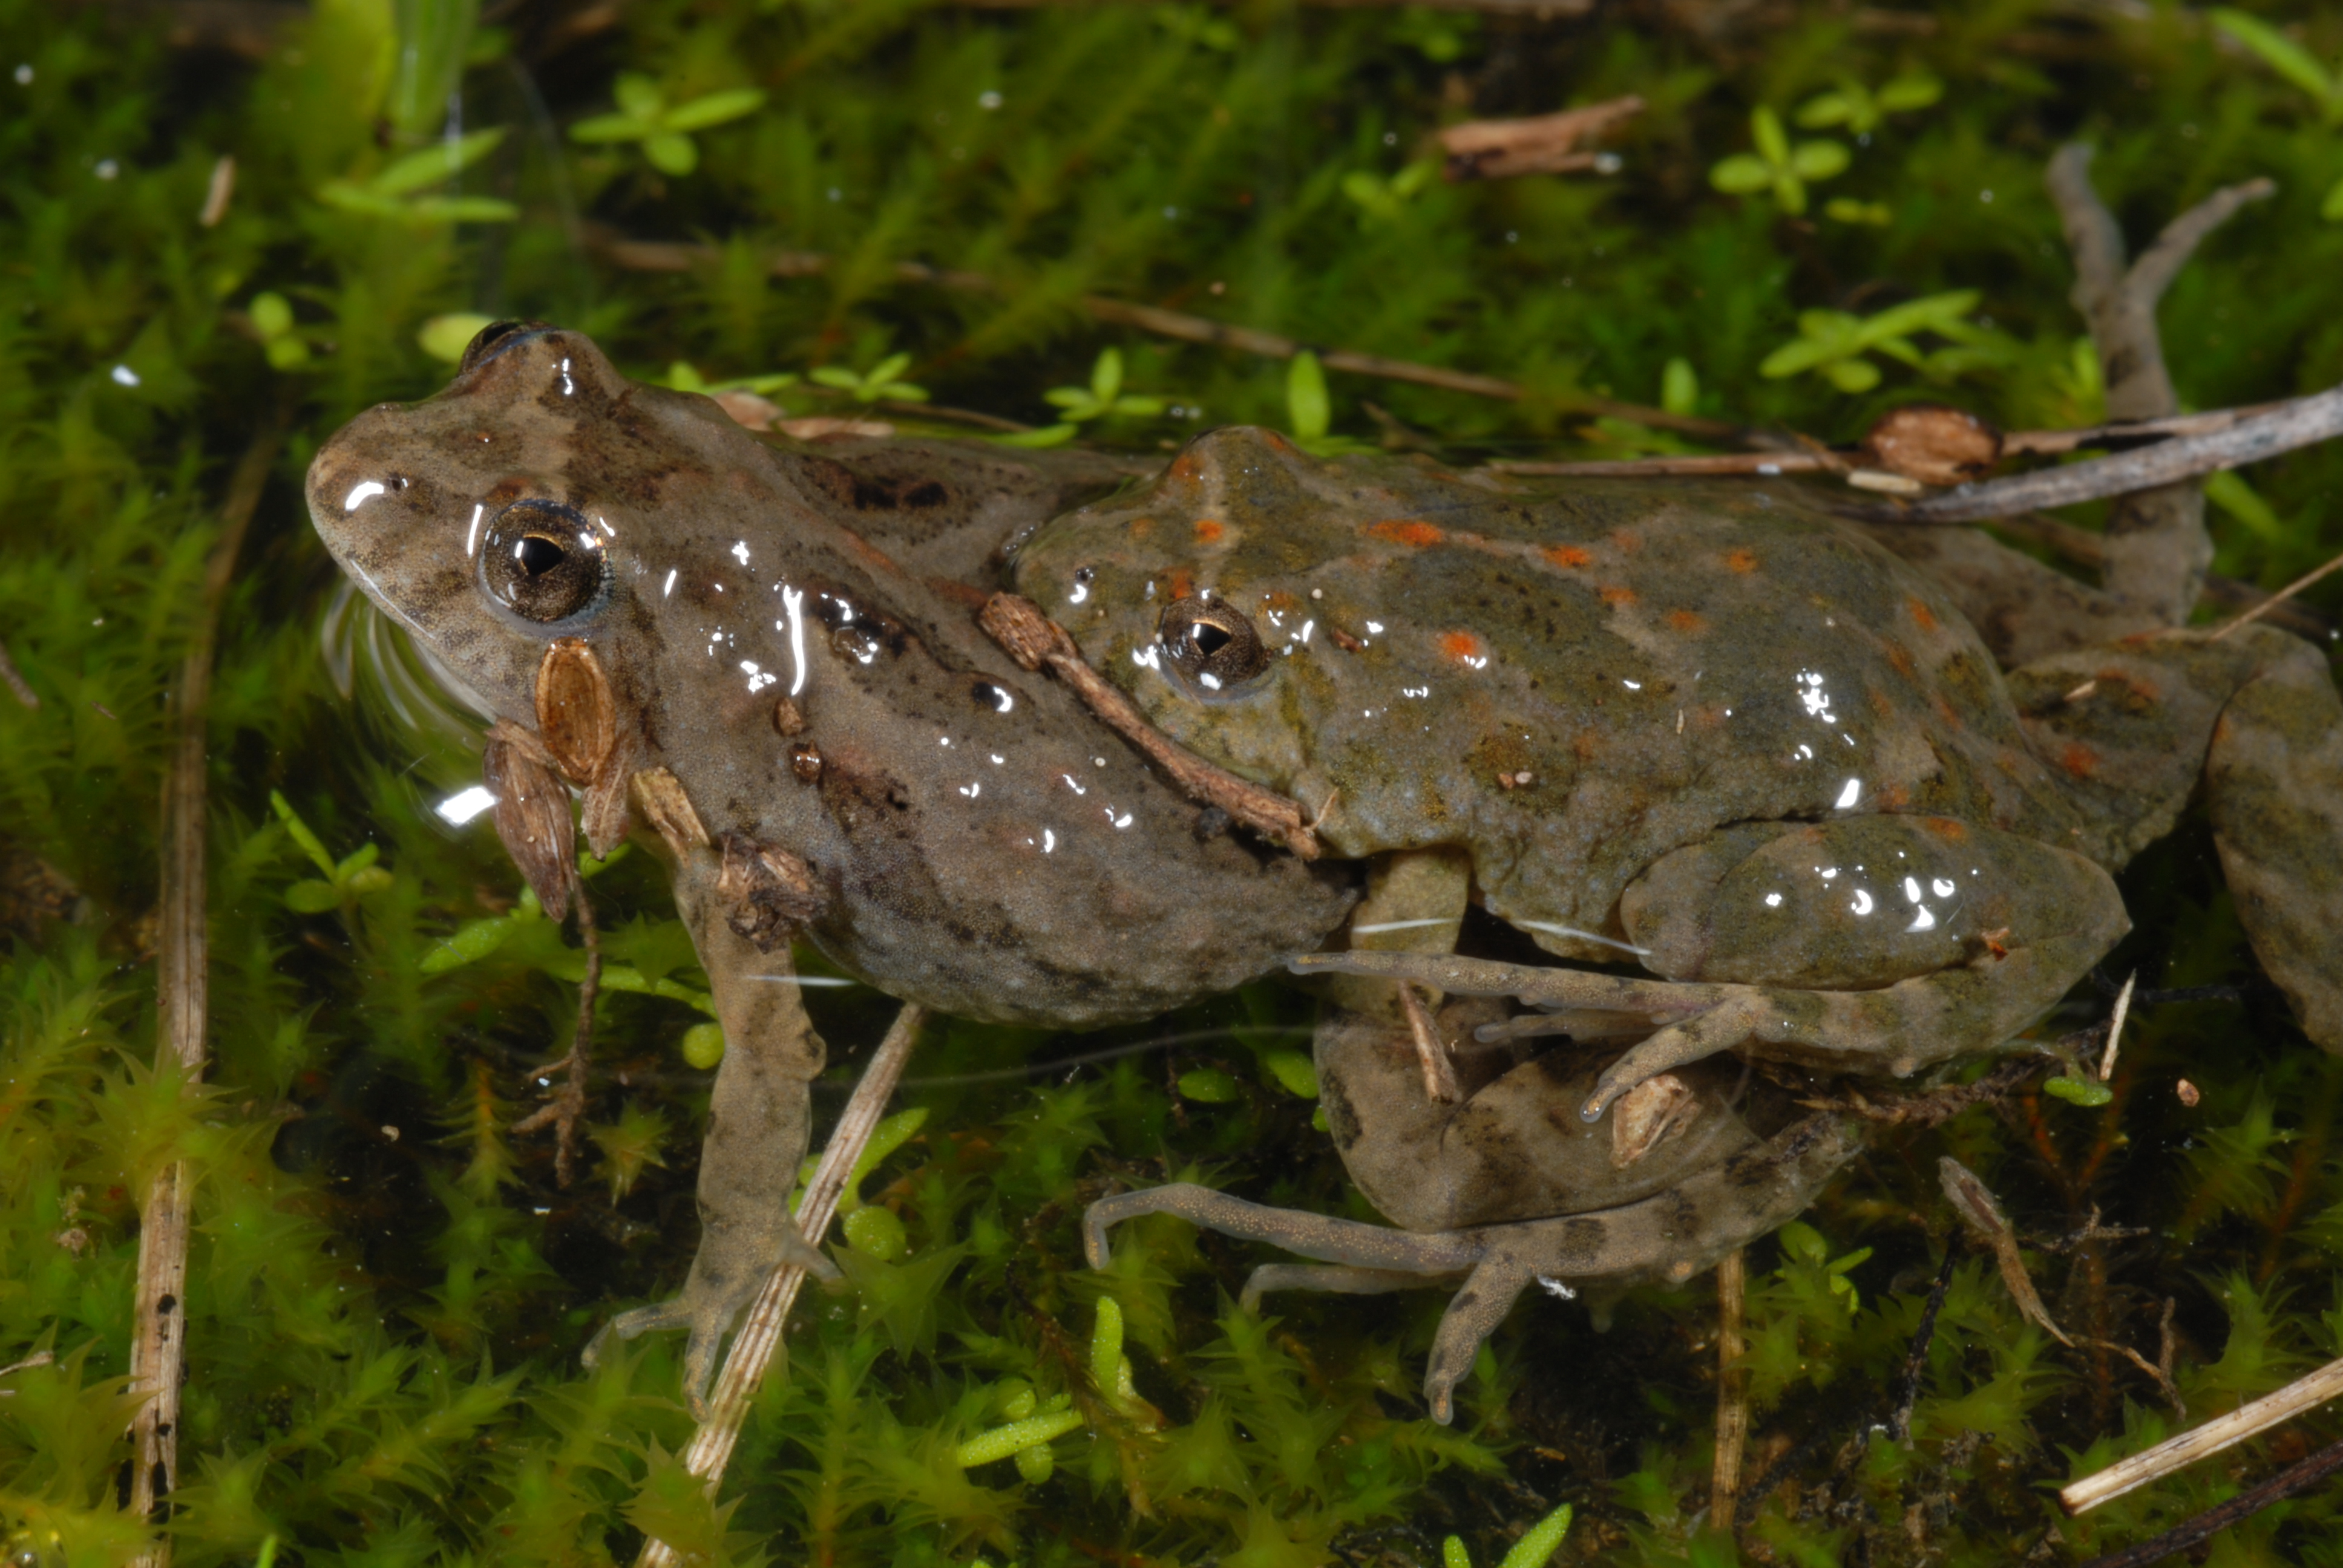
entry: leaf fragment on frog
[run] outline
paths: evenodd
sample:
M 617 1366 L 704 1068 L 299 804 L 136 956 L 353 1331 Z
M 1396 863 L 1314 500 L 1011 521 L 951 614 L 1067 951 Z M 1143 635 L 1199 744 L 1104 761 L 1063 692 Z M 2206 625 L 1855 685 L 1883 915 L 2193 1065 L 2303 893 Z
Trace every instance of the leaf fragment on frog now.
M 575 835 L 568 789 L 553 771 L 543 748 L 525 730 L 501 720 L 490 730 L 482 760 L 483 783 L 494 797 L 493 819 L 499 839 L 548 916 L 558 921 L 567 917 L 576 853 Z
M 1639 1084 L 1620 1098 L 1614 1107 L 1611 1161 L 1614 1169 L 1626 1169 L 1644 1159 L 1664 1140 L 1683 1134 L 1698 1117 L 1703 1108 L 1691 1088 L 1674 1073 L 1662 1073 Z
M 2023 1316 L 2044 1328 L 2062 1343 L 2071 1346 L 2074 1342 L 2052 1319 L 2027 1275 L 2015 1233 L 1997 1201 L 1984 1181 L 1952 1157 L 1945 1156 L 1938 1161 L 1942 1188 L 1972 1236 L 1994 1252 L 2000 1272 Z
M 673 857 L 680 863 L 695 849 L 709 846 L 711 839 L 677 777 L 663 766 L 634 772 L 631 781 L 634 801 L 647 821 L 659 833 Z

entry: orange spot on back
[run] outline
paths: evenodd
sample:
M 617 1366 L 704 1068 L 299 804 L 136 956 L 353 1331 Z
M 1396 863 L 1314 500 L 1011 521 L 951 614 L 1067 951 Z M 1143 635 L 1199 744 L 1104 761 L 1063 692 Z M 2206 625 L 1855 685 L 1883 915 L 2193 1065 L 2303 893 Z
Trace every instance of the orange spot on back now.
M 1275 590 L 1262 595 L 1262 603 L 1267 609 L 1282 613 L 1292 610 L 1299 607 L 1299 601 L 1293 594 L 1283 590 Z
M 1916 595 L 1906 598 L 1906 608 L 1915 623 L 1924 631 L 1935 631 L 1940 624 L 1929 607 Z
M 1417 548 L 1426 548 L 1441 543 L 1444 536 L 1442 529 L 1430 522 L 1413 519 L 1390 519 L 1371 524 L 1363 530 L 1367 535 Z
M 1944 818 L 1925 818 L 1920 819 L 1924 829 L 1935 837 L 1948 842 L 1964 842 L 1969 835 L 1967 826 L 1957 819 Z
M 1477 635 L 1470 631 L 1453 631 L 1441 635 L 1440 643 L 1441 652 L 1453 662 L 1476 664 L 1486 660 L 1485 646 Z
M 1735 548 L 1727 553 L 1725 558 L 1728 568 L 1735 573 L 1746 575 L 1755 572 L 1758 566 L 1758 559 L 1754 551 L 1746 548 Z
M 1703 618 L 1695 612 L 1686 609 L 1675 609 L 1666 616 L 1667 624 L 1674 629 L 1689 634 L 1700 632 L 1705 628 L 1705 623 Z
M 1616 548 L 1624 553 L 1631 554 L 1640 550 L 1644 542 L 1639 533 L 1632 529 L 1622 528 L 1612 531 L 1608 537 Z
M 1155 528 L 1155 519 L 1149 516 L 1141 516 L 1135 518 L 1129 524 L 1127 531 L 1130 538 L 1134 540 L 1143 540 L 1150 537 Z
M 1168 479 L 1181 482 L 1192 483 L 1201 477 L 1202 465 L 1194 452 L 1185 452 L 1177 457 L 1166 468 L 1164 477 Z
M 1578 547 L 1566 545 L 1553 545 L 1541 551 L 1546 560 L 1557 567 L 1573 569 L 1585 567 L 1591 560 L 1591 553 Z
M 1188 598 L 1193 595 L 1193 584 L 1192 575 L 1184 568 L 1174 568 L 1170 575 L 1170 586 L 1172 596 L 1175 600 Z
M 1901 644 L 1890 639 L 1885 639 L 1885 646 L 1888 661 L 1893 668 L 1900 675 L 1909 678 L 1915 677 L 1916 669 L 1915 662 L 1911 655 Z
M 1209 518 L 1199 518 L 1193 524 L 1193 531 L 1196 541 L 1199 545 L 1207 546 L 1218 543 L 1225 535 L 1225 527 L 1220 520 Z
M 1632 588 L 1620 585 L 1607 585 L 1598 588 L 1598 595 L 1604 604 L 1618 608 L 1636 602 L 1637 596 Z
M 2078 742 L 2067 745 L 2059 757 L 2059 766 L 2076 779 L 2090 779 L 2096 775 L 2100 760 L 2098 754 L 2091 748 Z

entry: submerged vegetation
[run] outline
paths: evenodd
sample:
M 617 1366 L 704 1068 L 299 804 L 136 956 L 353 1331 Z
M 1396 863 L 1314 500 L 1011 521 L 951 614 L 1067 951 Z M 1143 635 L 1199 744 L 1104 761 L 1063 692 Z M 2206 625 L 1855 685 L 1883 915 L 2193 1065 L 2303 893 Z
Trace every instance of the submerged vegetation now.
M 2096 178 L 2138 239 L 2216 186 L 2267 175 L 2278 192 L 2211 240 L 2162 311 L 2173 375 L 2194 407 L 2270 401 L 2343 381 L 2343 25 L 2331 14 L 2012 3 L 1902 10 L 1713 5 L 1473 9 L 679 0 L 589 8 L 444 0 L 317 0 L 309 9 L 0 3 L 0 638 L 13 661 L 0 737 L 0 1543 L 25 1565 L 123 1562 L 146 1533 L 118 1509 L 139 1193 L 175 1159 L 197 1172 L 173 1549 L 180 1564 L 588 1563 L 628 1560 L 647 1532 L 711 1563 L 1527 1564 L 1574 1515 L 1559 1560 L 1641 1563 L 2075 1562 L 2193 1515 L 2310 1447 L 2319 1415 L 2068 1523 L 2046 1490 L 2343 1352 L 2343 1062 L 2307 1045 L 2246 950 L 2200 823 L 2151 851 L 2123 880 L 2137 927 L 2105 972 L 2214 995 L 2137 1010 L 2107 1094 L 2017 1098 L 1878 1147 L 1747 1264 L 1749 1450 L 1735 1533 L 1711 1513 L 1717 1309 L 1705 1282 L 1618 1302 L 1599 1335 L 1584 1302 L 1526 1302 L 1480 1358 L 1451 1430 L 1427 1422 L 1417 1385 L 1443 1292 L 1235 1304 L 1255 1251 L 1160 1218 L 1123 1227 L 1109 1270 L 1083 1269 L 1076 1217 L 1115 1184 L 1200 1179 L 1266 1201 L 1371 1218 L 1314 1123 L 1306 1000 L 1272 983 L 1100 1038 L 933 1023 L 876 1157 L 849 1191 L 840 1292 L 808 1293 L 717 1504 L 680 1469 L 679 1343 L 647 1339 L 582 1372 L 577 1352 L 613 1310 L 673 1292 L 694 1244 L 690 1187 L 717 1037 L 690 948 L 648 855 L 588 862 L 605 951 L 587 1177 L 558 1187 L 549 1138 L 509 1136 L 573 1023 L 584 954 L 539 909 L 487 828 L 435 812 L 478 769 L 384 628 L 350 610 L 297 499 L 317 442 L 364 405 L 429 393 L 480 319 L 530 315 L 590 331 L 636 377 L 763 399 L 779 418 L 827 416 L 1161 451 L 1211 423 L 1272 423 L 1320 450 L 1435 445 L 1461 454 L 1620 456 L 1686 449 L 1686 419 L 1771 424 L 1843 442 L 1897 402 L 1946 400 L 2012 428 L 2093 423 L 2102 397 L 2041 170 L 2064 140 L 2097 142 Z M 155 890 L 168 715 L 231 468 L 251 449 L 273 463 L 221 618 L 210 726 L 211 1066 L 200 1086 L 156 1063 Z M 2273 588 L 2343 548 L 2343 450 L 2327 447 L 2214 482 L 2217 572 Z M 1433 132 L 1465 118 L 1539 115 L 1634 94 L 1644 101 L 1576 171 L 1449 182 Z M 1948 1153 L 2000 1195 L 2068 1348 L 2026 1320 L 1936 1187 Z M 2337 1499 L 2313 1493 L 2221 1535 L 2212 1561 L 2343 1563 Z M 816 1105 L 834 1108 L 891 1006 L 844 984 L 809 996 L 836 1062 Z M 1289 359 L 1157 330 L 1201 317 L 1313 349 Z M 1517 396 L 1359 373 L 1358 355 L 1502 379 Z M 2089 994 L 2042 1026 L 2046 1039 L 2104 1013 Z

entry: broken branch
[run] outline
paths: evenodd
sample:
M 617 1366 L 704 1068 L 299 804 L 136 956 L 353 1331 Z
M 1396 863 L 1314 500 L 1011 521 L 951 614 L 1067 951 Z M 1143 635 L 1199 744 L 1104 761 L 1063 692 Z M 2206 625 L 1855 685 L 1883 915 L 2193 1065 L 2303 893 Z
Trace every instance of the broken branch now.
M 2343 1394 L 2343 1360 L 2338 1360 L 2234 1412 L 2146 1450 L 2059 1491 L 2060 1506 L 2070 1515 L 2077 1515 L 2127 1493 L 2160 1479 Z

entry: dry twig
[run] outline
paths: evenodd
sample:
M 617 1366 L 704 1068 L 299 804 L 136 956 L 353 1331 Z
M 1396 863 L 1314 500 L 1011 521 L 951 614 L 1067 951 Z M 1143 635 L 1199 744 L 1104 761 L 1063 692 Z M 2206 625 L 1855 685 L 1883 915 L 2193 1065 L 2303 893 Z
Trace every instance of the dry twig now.
M 1584 146 L 1616 123 L 1631 117 L 1644 106 L 1643 98 L 1631 95 L 1600 104 L 1535 117 L 1468 122 L 1442 128 L 1436 135 L 1447 156 L 1442 174 L 1447 181 L 1457 182 L 1604 167 L 1603 156 Z
M 994 594 L 979 615 L 979 625 L 1029 670 L 1047 667 L 1073 690 L 1099 719 L 1127 739 L 1169 775 L 1175 786 L 1192 798 L 1226 812 L 1231 819 L 1286 848 L 1302 859 L 1315 859 L 1322 851 L 1312 828 L 1294 801 L 1240 778 L 1182 749 L 1150 724 L 1130 699 L 1087 665 L 1071 637 L 1031 601 L 1012 595 Z
M 221 509 L 221 528 L 206 565 L 198 616 L 172 704 L 174 743 L 165 787 L 157 950 L 158 1067 L 166 1060 L 179 1070 L 190 1090 L 202 1078 L 207 1049 L 206 811 L 207 719 L 218 625 L 240 547 L 281 444 L 283 421 L 278 418 L 253 438 L 232 472 Z M 131 1390 L 146 1397 L 133 1419 L 129 1510 L 140 1518 L 159 1524 L 178 1474 L 176 1438 L 185 1372 L 184 1303 L 194 1181 L 189 1163 L 181 1158 L 163 1167 L 142 1201 L 129 1372 Z M 139 1568 L 165 1568 L 170 1558 L 169 1538 L 158 1536 L 138 1560 Z
M 1994 1194 L 1983 1181 L 1953 1157 L 1944 1155 L 1939 1161 L 1940 1179 L 1944 1191 L 1973 1237 L 1985 1243 L 1994 1254 L 2001 1274 L 2023 1316 L 2040 1326 L 2065 1345 L 2075 1343 L 2049 1315 L 2028 1275 L 2013 1230 Z
M 2239 627 L 2275 610 L 2306 588 L 2339 568 L 2343 568 L 2343 555 L 2339 555 L 2293 581 L 2232 619 L 2214 634 L 2214 640 L 2224 638 Z
M 2194 1463 L 2343 1394 L 2343 1360 L 2338 1360 L 2233 1412 L 2146 1450 L 2060 1490 L 2059 1503 L 2070 1516 L 2077 1514 Z
M 1745 1340 L 1745 1261 L 1744 1251 L 1736 1249 L 1719 1261 L 1716 1271 L 1719 1305 L 1717 1416 L 1709 1521 L 1715 1529 L 1729 1530 L 1734 1526 L 1749 1421 L 1746 1368 L 1739 1364 L 1746 1348 Z
M 807 1276 L 804 1268 L 790 1264 L 776 1271 L 754 1302 L 735 1336 L 713 1391 L 708 1413 L 681 1455 L 686 1470 L 704 1481 L 711 1498 L 720 1483 L 751 1402 L 779 1350 L 788 1314 Z M 817 1245 L 828 1229 L 847 1181 L 883 1115 L 926 1014 L 917 1004 L 905 1004 L 870 1060 L 811 1176 L 794 1216 L 807 1242 Z M 679 1559 L 665 1542 L 646 1540 L 636 1560 L 636 1568 L 673 1568 Z
M 2140 1568 L 2193 1549 L 2214 1534 L 2276 1503 L 2309 1489 L 2343 1467 L 2343 1442 L 2323 1448 L 2263 1483 L 2220 1504 L 2147 1542 L 2088 1560 L 2078 1568 Z

